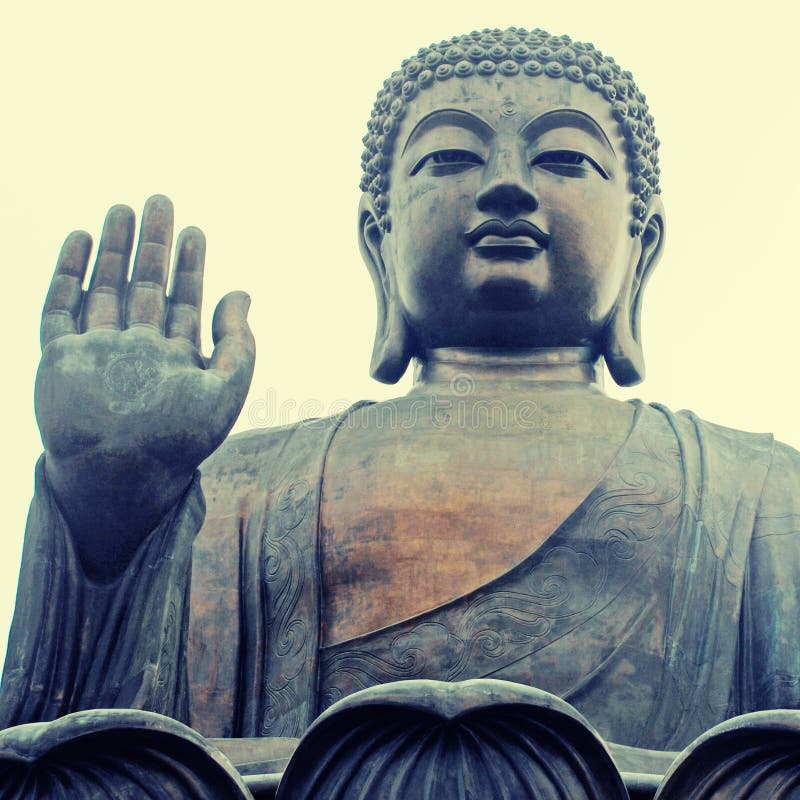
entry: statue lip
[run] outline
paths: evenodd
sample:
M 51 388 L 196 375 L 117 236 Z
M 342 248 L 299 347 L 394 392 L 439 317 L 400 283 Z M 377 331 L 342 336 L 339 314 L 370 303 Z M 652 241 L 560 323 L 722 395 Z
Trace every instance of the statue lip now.
M 498 219 L 490 219 L 481 223 L 466 233 L 467 242 L 482 256 L 497 257 L 530 258 L 548 247 L 550 236 L 528 220 L 517 219 L 509 225 Z

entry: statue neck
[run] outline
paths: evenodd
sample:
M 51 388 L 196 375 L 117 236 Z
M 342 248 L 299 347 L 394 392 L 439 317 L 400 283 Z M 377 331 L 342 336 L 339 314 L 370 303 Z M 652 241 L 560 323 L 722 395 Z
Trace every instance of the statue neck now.
M 484 387 L 554 390 L 585 390 L 603 393 L 603 361 L 588 347 L 564 347 L 511 350 L 486 348 L 437 348 L 425 351 L 424 355 L 415 359 L 414 370 L 414 390 L 431 390 L 457 394 Z

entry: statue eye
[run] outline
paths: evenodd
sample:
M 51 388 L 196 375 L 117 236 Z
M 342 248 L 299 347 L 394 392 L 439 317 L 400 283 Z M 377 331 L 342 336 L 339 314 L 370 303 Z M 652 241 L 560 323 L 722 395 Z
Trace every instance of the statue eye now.
M 553 173 L 569 177 L 581 177 L 586 175 L 589 170 L 593 170 L 600 174 L 604 179 L 608 179 L 609 175 L 598 163 L 588 156 L 578 151 L 568 150 L 550 150 L 539 154 L 531 162 L 531 167 L 540 167 Z
M 424 168 L 428 169 L 433 175 L 444 175 L 457 173 L 473 167 L 483 165 L 483 159 L 475 153 L 466 150 L 456 149 L 445 149 L 436 151 L 425 156 L 413 167 L 410 174 L 414 175 Z

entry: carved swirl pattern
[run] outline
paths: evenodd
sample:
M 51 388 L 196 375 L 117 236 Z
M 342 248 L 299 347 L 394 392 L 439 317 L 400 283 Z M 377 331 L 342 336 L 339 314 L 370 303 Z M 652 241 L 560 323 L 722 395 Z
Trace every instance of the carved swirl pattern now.
M 318 536 L 320 499 L 325 460 L 334 434 L 349 411 L 336 417 L 304 423 L 295 428 L 279 459 L 279 471 L 271 480 L 274 489 L 266 508 L 261 539 L 260 574 L 263 590 L 265 635 L 263 655 L 264 673 L 260 681 L 260 736 L 299 737 L 317 715 L 318 697 L 317 667 L 319 658 L 321 585 Z
M 615 598 L 642 577 L 642 569 L 677 524 L 682 508 L 682 472 L 672 436 L 645 436 L 636 428 L 603 480 L 539 550 L 509 572 L 479 590 L 411 620 L 322 651 L 321 698 L 323 709 L 350 693 L 380 683 L 418 678 L 453 681 L 482 677 L 497 677 L 537 686 L 558 693 L 557 676 L 542 674 L 536 666 L 536 654 L 611 607 Z
M 304 478 L 292 482 L 280 491 L 270 517 L 270 525 L 264 533 L 262 575 L 270 596 L 268 607 L 267 626 L 269 638 L 268 657 L 281 664 L 281 671 L 277 675 L 271 674 L 264 687 L 265 701 L 262 729 L 264 735 L 298 735 L 304 724 L 296 710 L 300 698 L 292 685 L 305 667 L 305 652 L 309 633 L 307 623 L 298 611 L 307 582 L 306 568 L 300 542 L 292 535 L 306 519 L 312 504 L 310 484 Z

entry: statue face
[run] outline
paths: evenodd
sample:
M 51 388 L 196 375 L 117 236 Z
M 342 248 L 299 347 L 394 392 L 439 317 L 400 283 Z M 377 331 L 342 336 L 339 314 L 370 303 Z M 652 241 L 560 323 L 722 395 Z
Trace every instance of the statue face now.
M 561 78 L 494 77 L 453 78 L 424 90 L 410 103 L 398 133 L 389 189 L 392 228 L 380 242 L 380 253 L 405 317 L 420 346 L 539 347 L 597 344 L 606 323 L 624 290 L 641 252 L 641 239 L 630 237 L 631 205 L 624 141 L 607 101 L 583 86 Z

